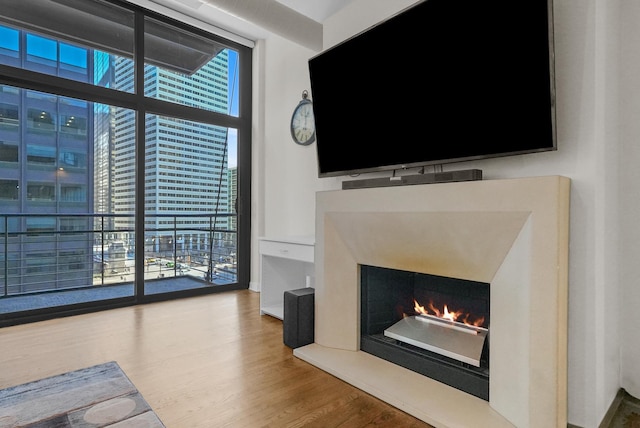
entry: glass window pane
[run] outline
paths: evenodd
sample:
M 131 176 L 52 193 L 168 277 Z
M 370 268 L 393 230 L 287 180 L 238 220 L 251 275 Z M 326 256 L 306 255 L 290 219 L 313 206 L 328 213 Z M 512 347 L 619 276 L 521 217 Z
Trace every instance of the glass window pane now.
M 81 69 L 87 69 L 87 49 L 80 48 L 76 46 L 60 42 L 60 59 L 61 65 L 67 65 Z
M 134 33 L 133 29 L 134 15 L 132 11 L 101 0 L 67 0 L 63 2 L 35 0 L 3 0 L 3 10 L 0 19 L 0 63 L 96 85 L 130 92 L 134 89 L 126 84 L 123 88 L 115 79 L 115 67 L 120 67 L 120 79 L 124 72 L 132 78 L 133 72 Z M 24 47 L 20 45 L 20 40 L 23 35 L 26 42 Z
M 26 220 L 27 232 L 31 233 L 46 232 L 54 232 L 56 227 L 56 219 L 53 217 L 28 217 Z
M 57 267 L 59 272 L 82 271 L 86 269 L 85 263 L 83 261 L 85 254 L 81 251 L 61 251 L 58 256 Z
M 112 213 L 116 204 L 121 207 L 123 198 L 112 191 L 115 178 L 120 185 L 125 181 L 133 186 L 135 174 L 135 115 L 133 111 L 71 98 L 58 96 L 4 86 L 0 94 L 0 109 L 11 123 L 24 124 L 28 132 L 24 134 L 6 131 L 0 126 L 0 142 L 0 200 L 26 200 L 40 203 L 57 201 L 64 204 L 67 210 L 73 205 L 74 213 L 87 214 L 92 213 L 95 205 L 96 212 Z M 127 202 L 125 212 L 134 213 L 134 206 Z M 14 100 L 27 106 L 9 103 L 8 100 Z M 25 111 L 25 118 L 18 117 L 19 111 Z M 19 183 L 27 183 L 21 190 Z M 118 162 L 113 161 L 116 154 Z M 118 142 L 117 151 L 114 146 Z
M 66 134 L 78 135 L 83 137 L 87 135 L 87 117 L 80 117 L 73 115 L 62 115 L 60 123 L 60 131 Z
M 75 149 L 60 149 L 60 154 L 58 162 L 58 166 L 61 168 L 79 168 L 86 169 L 88 165 L 87 164 L 87 154 Z
M 51 105 L 55 105 L 57 98 L 55 95 L 50 94 L 41 92 L 31 91 L 27 91 L 26 96 L 29 102 L 35 103 L 39 103 L 39 104 L 47 102 L 52 103 Z
M 72 231 L 84 231 L 89 230 L 90 226 L 88 222 L 88 217 L 60 217 L 59 221 L 60 223 L 60 230 L 69 232 Z
M 0 103 L 0 126 L 9 126 L 11 127 L 18 126 L 19 122 L 19 111 L 18 106 L 14 104 L 4 103 Z
M 233 103 L 237 107 L 237 80 L 237 52 L 214 41 L 152 19 L 145 19 L 145 46 L 147 50 L 145 57 L 145 86 L 144 91 L 146 96 L 184 105 L 231 115 Z
M 18 200 L 18 189 L 19 187 L 18 180 L 12 180 L 0 179 L 0 200 Z
M 50 147 L 42 146 L 27 144 L 27 162 L 29 163 L 45 165 L 55 165 L 56 161 L 56 147 Z
M 236 219 L 234 206 L 237 193 L 236 130 L 164 116 L 146 115 L 145 186 L 146 235 L 145 244 L 145 258 L 150 259 L 161 259 L 175 250 L 175 257 L 180 260 L 191 260 L 190 275 L 209 280 L 218 285 L 237 282 L 235 259 L 236 249 Z
M 44 60 L 48 60 L 53 62 L 57 61 L 57 45 L 56 41 L 51 39 L 32 34 L 27 34 L 26 40 L 27 42 L 27 56 L 39 58 Z
M 20 230 L 20 218 L 11 216 L 0 216 L 0 233 L 3 233 L 7 232 L 7 226 L 9 234 L 14 234 Z M 0 190 L 2 185 L 2 180 L 0 180 Z
M 19 159 L 18 149 L 18 145 L 13 143 L 8 143 L 0 141 L 0 162 L 6 162 L 17 163 Z
M 104 276 L 103 263 L 94 266 L 91 260 L 99 252 L 94 252 L 94 233 L 90 230 L 96 226 L 96 236 L 104 237 L 107 245 L 116 240 L 127 238 L 127 248 L 132 248 L 135 229 L 133 222 L 127 224 L 128 230 L 116 229 L 114 217 L 93 217 L 94 212 L 113 213 L 114 203 L 119 197 L 113 190 L 114 180 L 134 182 L 135 168 L 128 166 L 122 169 L 114 161 L 114 144 L 117 135 L 127 135 L 126 145 L 117 151 L 124 157 L 132 157 L 135 152 L 135 131 L 135 114 L 130 110 L 32 91 L 3 87 L 0 98 L 13 121 L 23 122 L 26 133 L 12 133 L 16 140 L 0 142 L 0 200 L 4 202 L 5 212 L 50 213 L 46 217 L 10 218 L 11 225 L 17 218 L 16 229 L 27 234 L 15 237 L 20 242 L 36 244 L 41 248 L 76 254 L 77 269 L 57 270 L 58 274 L 64 271 L 69 277 L 31 277 L 22 284 L 21 292 L 31 292 L 43 289 L 78 287 L 120 281 L 120 275 L 111 275 L 111 269 Z M 60 222 L 60 231 L 66 232 L 58 236 L 55 221 L 61 212 L 76 215 Z M 25 256 L 20 256 L 18 264 L 21 270 L 26 267 Z M 16 111 L 25 113 L 24 117 L 16 116 Z M 0 137 L 8 134 L 0 128 Z M 51 238 L 36 241 L 32 239 Z
M 41 109 L 36 109 L 30 108 L 27 112 L 28 121 L 27 122 L 28 128 L 36 130 L 51 131 L 55 131 L 55 117 L 52 112 Z
M 62 184 L 60 190 L 60 202 L 86 202 L 87 195 L 87 191 L 86 186 L 82 185 L 74 184 Z
M 27 183 L 27 200 L 34 201 L 55 201 L 55 186 L 51 184 L 43 183 Z
M 4 55 L 8 55 L 12 57 L 16 57 L 19 50 L 19 32 L 14 29 L 6 27 L 0 27 L 0 51 Z
M 25 262 L 27 274 L 33 274 L 54 273 L 56 269 L 56 254 L 52 252 L 41 252 L 39 253 L 27 253 Z

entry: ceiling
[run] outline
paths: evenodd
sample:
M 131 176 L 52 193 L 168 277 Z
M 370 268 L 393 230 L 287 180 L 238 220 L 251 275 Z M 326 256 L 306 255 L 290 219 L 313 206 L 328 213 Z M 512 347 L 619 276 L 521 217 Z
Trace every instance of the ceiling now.
M 126 0 L 144 6 L 149 3 L 161 6 L 181 13 L 185 15 L 213 25 L 249 40 L 255 40 L 266 38 L 271 34 L 276 34 L 315 51 L 321 51 L 323 46 L 323 23 L 326 19 L 356 0 L 172 0 Z
M 280 3 L 314 20 L 321 23 L 327 18 L 354 1 L 355 0 L 275 0 Z

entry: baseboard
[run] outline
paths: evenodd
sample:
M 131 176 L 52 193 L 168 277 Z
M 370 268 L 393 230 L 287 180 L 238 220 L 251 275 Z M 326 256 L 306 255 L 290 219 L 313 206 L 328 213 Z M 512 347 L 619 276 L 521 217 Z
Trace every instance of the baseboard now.
M 617 393 L 610 406 L 607 412 L 598 426 L 598 428 L 610 428 L 612 423 L 624 400 L 631 396 L 621 387 Z M 576 425 L 568 423 L 566 428 L 583 428 L 583 427 Z
M 256 292 L 260 292 L 261 288 L 260 284 L 259 282 L 251 281 L 249 283 L 249 290 Z
M 616 413 L 619 409 L 621 404 L 627 395 L 626 391 L 623 388 L 619 389 L 608 410 L 603 419 L 599 425 L 599 428 L 605 428 L 609 427 Z
M 598 428 L 609 428 L 616 414 L 620 408 L 620 406 L 624 400 L 628 395 L 623 388 L 619 389 L 610 406 L 607 412 L 598 426 Z M 569 424 L 568 423 L 567 428 L 584 428 L 577 425 Z

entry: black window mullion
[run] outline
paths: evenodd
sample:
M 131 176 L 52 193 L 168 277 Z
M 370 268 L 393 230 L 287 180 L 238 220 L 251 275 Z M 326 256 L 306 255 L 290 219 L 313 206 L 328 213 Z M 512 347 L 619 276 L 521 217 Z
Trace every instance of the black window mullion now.
M 0 64 L 0 84 L 4 84 L 13 86 L 52 94 L 60 96 L 80 99 L 92 102 L 106 104 L 129 109 L 135 109 L 138 104 L 138 100 L 135 94 L 119 91 L 113 89 L 96 86 L 86 83 L 67 79 L 56 76 L 47 75 L 45 80 L 41 73 Z
M 136 140 L 136 146 L 135 150 L 136 162 L 135 185 L 135 214 L 134 218 L 135 236 L 135 266 L 144 267 L 145 243 L 145 134 L 145 119 L 146 113 L 144 91 L 144 26 L 145 18 L 143 13 L 138 10 L 135 14 L 134 39 L 134 93 L 136 100 Z M 136 301 L 144 300 L 144 268 L 136 269 L 135 286 L 135 297 Z
M 160 100 L 153 98 L 145 98 L 145 107 L 148 113 L 164 116 L 169 116 L 191 121 L 199 122 L 213 125 L 231 128 L 238 128 L 240 122 L 239 118 L 216 112 Z
M 239 56 L 239 102 L 240 108 L 239 113 L 240 123 L 238 127 L 238 135 L 237 148 L 238 152 L 237 201 L 237 226 L 238 284 L 248 285 L 250 281 L 251 239 L 251 159 L 251 145 L 252 135 L 251 131 L 252 89 L 250 82 L 252 81 L 252 52 L 248 49 L 239 49 Z

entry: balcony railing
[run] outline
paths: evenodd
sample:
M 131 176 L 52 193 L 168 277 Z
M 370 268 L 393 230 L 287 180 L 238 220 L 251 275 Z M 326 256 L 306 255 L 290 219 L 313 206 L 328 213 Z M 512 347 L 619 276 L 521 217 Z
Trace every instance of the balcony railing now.
M 34 293 L 108 286 L 133 282 L 137 271 L 143 271 L 145 280 L 173 278 L 186 275 L 203 281 L 210 285 L 223 285 L 237 282 L 237 236 L 235 228 L 236 215 L 228 213 L 216 214 L 171 215 L 153 214 L 145 216 L 144 266 L 136 266 L 135 232 L 133 215 L 97 214 L 0 214 L 0 298 Z

